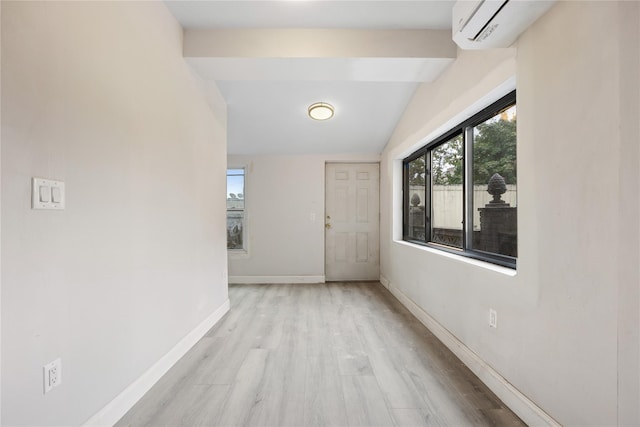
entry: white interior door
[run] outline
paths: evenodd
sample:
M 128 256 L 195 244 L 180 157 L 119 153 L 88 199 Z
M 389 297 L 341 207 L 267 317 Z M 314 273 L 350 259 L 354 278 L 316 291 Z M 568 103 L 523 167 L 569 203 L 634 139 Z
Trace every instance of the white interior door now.
M 325 208 L 325 276 L 328 281 L 355 280 L 379 280 L 379 163 L 327 163 L 325 174 L 325 191 L 326 195 Z

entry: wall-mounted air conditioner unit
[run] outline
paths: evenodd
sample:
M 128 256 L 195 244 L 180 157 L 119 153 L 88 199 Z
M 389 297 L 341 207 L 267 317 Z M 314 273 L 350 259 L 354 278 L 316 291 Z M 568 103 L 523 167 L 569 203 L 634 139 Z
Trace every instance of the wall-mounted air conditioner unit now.
M 452 25 L 453 39 L 462 49 L 478 49 L 501 48 L 510 46 L 524 30 L 543 14 L 554 4 L 556 0 L 459 0 L 454 5 L 452 15 Z

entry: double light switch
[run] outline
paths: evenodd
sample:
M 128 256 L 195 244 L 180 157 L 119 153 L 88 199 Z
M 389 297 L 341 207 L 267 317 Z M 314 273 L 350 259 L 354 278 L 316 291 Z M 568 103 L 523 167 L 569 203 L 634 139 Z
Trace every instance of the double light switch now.
M 60 210 L 65 208 L 65 191 L 64 182 L 38 178 L 32 178 L 32 209 L 45 209 Z

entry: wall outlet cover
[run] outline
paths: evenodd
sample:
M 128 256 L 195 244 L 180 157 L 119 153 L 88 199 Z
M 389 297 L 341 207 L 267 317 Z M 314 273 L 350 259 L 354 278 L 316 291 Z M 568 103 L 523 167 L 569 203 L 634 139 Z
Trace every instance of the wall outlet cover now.
M 61 384 L 62 380 L 61 361 L 60 357 L 59 358 L 43 366 L 43 370 L 44 392 L 46 394 L 54 388 Z
M 497 328 L 497 314 L 496 310 L 492 309 L 490 309 L 489 312 L 489 326 L 493 328 Z

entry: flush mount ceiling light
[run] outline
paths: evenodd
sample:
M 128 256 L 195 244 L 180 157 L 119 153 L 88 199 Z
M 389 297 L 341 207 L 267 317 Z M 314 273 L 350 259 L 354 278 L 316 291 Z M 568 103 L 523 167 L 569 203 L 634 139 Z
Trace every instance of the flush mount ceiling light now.
M 312 119 L 317 120 L 327 120 L 334 116 L 334 107 L 328 103 L 318 102 L 320 103 L 315 103 L 309 106 L 308 110 L 308 114 Z

